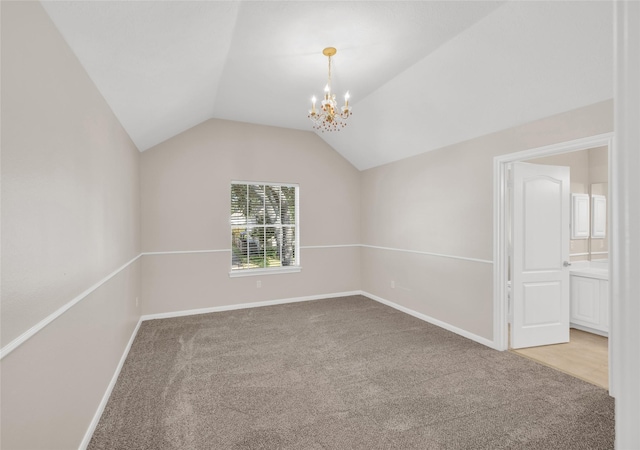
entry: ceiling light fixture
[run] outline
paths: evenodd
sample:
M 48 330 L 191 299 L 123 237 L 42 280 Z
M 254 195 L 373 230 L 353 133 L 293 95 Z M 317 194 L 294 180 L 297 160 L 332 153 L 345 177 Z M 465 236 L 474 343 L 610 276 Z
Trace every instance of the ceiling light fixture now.
M 328 82 L 324 89 L 324 97 L 319 110 L 316 110 L 316 98 L 314 95 L 311 100 L 312 104 L 312 108 L 309 112 L 308 118 L 312 121 L 314 129 L 325 131 L 339 131 L 347 125 L 346 120 L 352 113 L 349 104 L 349 91 L 344 95 L 345 103 L 339 111 L 335 96 L 331 91 L 331 57 L 337 53 L 336 49 L 332 47 L 324 48 L 322 53 L 328 57 Z

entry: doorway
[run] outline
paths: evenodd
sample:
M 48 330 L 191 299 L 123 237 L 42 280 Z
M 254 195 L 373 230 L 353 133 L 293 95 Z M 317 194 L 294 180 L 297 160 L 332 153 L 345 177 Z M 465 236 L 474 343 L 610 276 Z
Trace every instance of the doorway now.
M 604 148 L 607 154 L 607 172 L 609 180 L 612 166 L 610 162 L 613 133 L 605 134 L 577 140 L 528 150 L 500 156 L 494 158 L 494 308 L 494 342 L 499 350 L 505 350 L 509 349 L 509 308 L 508 297 L 509 245 L 508 241 L 509 219 L 507 176 L 509 164 L 516 162 L 537 162 L 540 158 L 551 159 L 566 158 L 569 153 L 599 148 Z M 591 256 L 585 250 L 587 243 L 577 241 L 572 244 L 572 260 L 577 261 L 584 259 L 590 260 Z M 602 257 L 601 263 L 608 271 L 610 264 L 602 258 L 609 246 L 601 242 L 596 245 L 590 242 L 588 248 L 594 250 L 594 260 Z M 608 348 L 608 370 L 609 380 L 614 380 L 611 376 L 612 361 L 614 356 L 611 351 L 612 347 L 611 338 L 605 344 Z M 602 313 L 606 315 L 607 322 L 610 315 L 611 306 L 609 303 L 607 310 Z M 615 386 L 610 382 L 609 391 L 614 396 Z M 578 321 L 577 328 L 581 328 L 584 323 L 591 323 Z M 594 332 L 587 327 L 584 331 Z M 608 295 L 608 287 L 603 289 Z M 609 211 L 608 217 L 612 216 Z

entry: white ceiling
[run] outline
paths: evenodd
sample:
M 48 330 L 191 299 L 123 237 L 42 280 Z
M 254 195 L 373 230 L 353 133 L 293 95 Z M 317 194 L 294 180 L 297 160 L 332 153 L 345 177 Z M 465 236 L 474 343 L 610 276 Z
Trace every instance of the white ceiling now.
M 516 1 L 505 2 L 467 1 L 361 1 L 357 2 L 263 1 L 51 1 L 42 4 L 141 152 L 211 117 L 306 130 L 312 129 L 306 116 L 311 95 L 320 96 L 326 80 L 327 59 L 320 53 L 325 46 L 336 46 L 339 52 L 333 59 L 333 88 L 339 94 L 349 89 L 354 113 L 347 128 L 338 133 L 320 133 L 321 137 L 359 169 L 365 169 L 613 97 L 612 6 L 610 2 Z

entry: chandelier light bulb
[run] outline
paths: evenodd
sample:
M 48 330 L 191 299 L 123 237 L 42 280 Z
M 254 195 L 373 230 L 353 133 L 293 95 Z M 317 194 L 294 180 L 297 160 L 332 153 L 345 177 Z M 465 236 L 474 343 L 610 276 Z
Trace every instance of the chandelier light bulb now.
M 312 110 L 310 111 L 310 115 L 313 116 L 315 116 L 316 112 L 316 102 L 317 100 L 315 96 L 312 96 L 312 100 L 311 98 L 312 104 Z

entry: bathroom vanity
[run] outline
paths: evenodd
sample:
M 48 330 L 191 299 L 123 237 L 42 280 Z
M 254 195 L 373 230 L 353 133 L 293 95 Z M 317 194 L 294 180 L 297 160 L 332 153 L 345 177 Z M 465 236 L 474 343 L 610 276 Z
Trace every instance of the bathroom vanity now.
M 571 253 L 572 261 L 570 272 L 570 319 L 571 327 L 608 337 L 610 318 L 609 283 L 609 269 L 608 260 L 599 258 L 607 258 L 608 254 L 607 219 L 607 208 L 608 182 L 590 184 L 590 194 L 572 193 L 572 216 L 571 247 L 581 249 L 576 253 Z M 575 261 L 583 258 L 588 260 L 582 261 Z
M 570 271 L 570 295 L 571 327 L 604 336 L 608 336 L 609 328 L 609 291 L 608 262 L 585 261 L 583 262 L 574 262 Z

